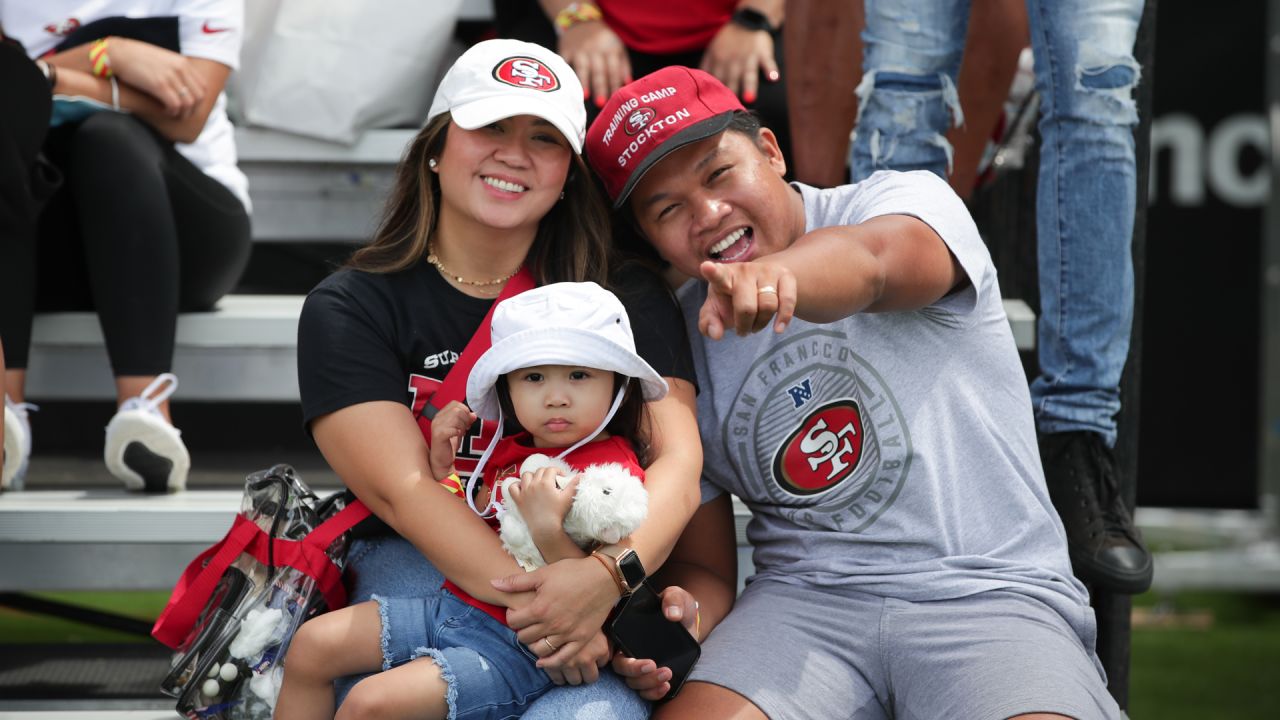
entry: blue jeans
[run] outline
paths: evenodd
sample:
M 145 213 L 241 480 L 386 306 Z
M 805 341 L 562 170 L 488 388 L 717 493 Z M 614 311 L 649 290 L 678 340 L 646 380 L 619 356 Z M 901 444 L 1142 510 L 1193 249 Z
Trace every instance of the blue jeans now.
M 1037 199 L 1038 260 L 1041 307 L 1038 335 L 1040 373 L 1030 388 L 1040 432 L 1093 431 L 1114 445 L 1121 373 L 1128 354 L 1133 308 L 1133 269 L 1130 249 L 1136 193 L 1136 171 L 1133 130 L 1138 118 L 1132 92 L 1141 71 L 1132 54 L 1143 0 L 1027 0 L 1037 89 L 1041 97 L 1041 149 Z M 955 87 L 968 23 L 969 0 L 866 0 L 864 76 L 858 88 L 859 120 L 850 160 L 855 182 L 880 169 L 927 169 L 946 178 L 952 149 L 943 135 L 949 125 L 964 122 Z
M 448 687 L 447 702 L 450 720 L 500 720 L 520 716 L 530 704 L 554 686 L 546 673 L 536 667 L 537 657 L 520 643 L 514 631 L 445 590 L 427 596 L 395 597 L 374 596 L 379 606 L 382 629 L 383 669 L 389 669 L 423 657 L 432 657 Z
M 350 603 L 370 600 L 372 595 L 403 597 L 428 597 L 442 592 L 441 585 L 444 579 L 440 572 L 410 544 L 398 536 L 358 541 L 353 544 L 348 557 Z M 612 672 L 605 669 L 595 684 L 576 686 L 555 686 L 531 705 L 523 717 L 527 720 L 646 720 L 651 712 L 649 703 L 641 699 Z M 336 683 L 337 701 L 340 705 L 346 694 L 360 677 L 350 677 Z

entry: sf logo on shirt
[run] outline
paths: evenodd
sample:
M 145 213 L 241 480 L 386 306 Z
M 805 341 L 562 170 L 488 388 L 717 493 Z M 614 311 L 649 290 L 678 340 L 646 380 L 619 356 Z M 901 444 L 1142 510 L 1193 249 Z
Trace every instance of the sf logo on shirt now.
M 494 78 L 503 83 L 517 87 L 547 92 L 554 91 L 560 87 L 559 80 L 553 72 L 536 59 L 521 56 L 505 59 L 495 67 L 492 74 Z
M 717 410 L 722 424 L 723 449 L 737 473 L 725 481 L 745 500 L 771 504 L 774 513 L 800 526 L 864 533 L 896 502 L 910 469 L 912 452 L 910 432 L 892 391 L 878 370 L 857 352 L 850 338 L 838 328 L 821 328 L 783 338 L 758 356 L 744 372 L 727 406 Z
M 774 460 L 774 478 L 794 495 L 810 495 L 821 492 L 845 480 L 855 472 L 862 455 L 862 419 L 857 403 L 843 398 L 815 410 L 782 444 Z

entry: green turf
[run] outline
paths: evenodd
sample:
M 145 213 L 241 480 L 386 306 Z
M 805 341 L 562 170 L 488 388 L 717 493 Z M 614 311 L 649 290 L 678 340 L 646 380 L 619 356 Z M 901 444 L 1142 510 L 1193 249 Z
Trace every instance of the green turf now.
M 1280 597 L 1198 593 L 1184 593 L 1161 601 L 1173 620 L 1169 627 L 1137 627 L 1133 630 L 1129 715 L 1136 720 L 1159 718 L 1166 720 L 1269 720 L 1280 716 Z M 1178 619 L 1191 620 L 1207 612 L 1213 618 L 1207 628 L 1179 627 Z M 1136 599 L 1136 606 L 1151 607 L 1158 600 L 1149 594 Z
M 0 643 L 113 642 L 153 642 L 149 638 L 117 631 L 100 629 L 68 620 L 17 611 L 0 606 Z M 39 597 L 150 621 L 157 617 L 168 599 L 169 592 L 102 592 L 94 593 L 72 592 L 35 593 Z

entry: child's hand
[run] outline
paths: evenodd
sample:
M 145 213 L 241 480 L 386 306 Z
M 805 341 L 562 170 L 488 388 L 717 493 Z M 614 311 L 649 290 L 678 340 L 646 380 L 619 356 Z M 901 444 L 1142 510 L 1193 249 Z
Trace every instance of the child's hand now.
M 431 471 L 437 482 L 454 472 L 454 463 L 461 440 L 478 418 L 465 404 L 457 401 L 451 401 L 435 415 L 431 422 L 431 437 L 429 458 Z
M 516 505 L 525 520 L 536 543 L 542 548 L 545 541 L 563 534 L 564 519 L 572 504 L 581 474 L 565 481 L 557 467 L 549 466 L 532 473 L 524 473 L 520 481 L 511 483 L 506 490 L 507 494 Z

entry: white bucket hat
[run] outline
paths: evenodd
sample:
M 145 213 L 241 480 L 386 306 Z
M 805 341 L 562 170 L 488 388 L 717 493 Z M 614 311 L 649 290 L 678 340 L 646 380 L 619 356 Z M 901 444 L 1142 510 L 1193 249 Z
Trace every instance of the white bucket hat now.
M 526 114 L 545 119 L 559 130 L 577 153 L 581 153 L 585 133 L 586 117 L 582 86 L 574 70 L 557 54 L 539 45 L 510 39 L 496 39 L 477 43 L 463 53 L 447 72 L 438 87 L 427 117 L 428 122 L 446 111 L 451 112 L 453 121 L 464 129 L 476 129 L 505 118 Z
M 541 365 L 570 365 L 608 370 L 639 380 L 645 401 L 663 398 L 669 389 L 665 380 L 637 354 L 629 320 L 624 307 L 616 296 L 593 282 L 565 282 L 541 286 L 505 300 L 495 309 L 491 323 L 492 345 L 477 361 L 470 373 L 467 384 L 467 399 L 470 409 L 484 419 L 496 419 L 499 412 L 496 384 L 500 376 L 518 369 Z
M 496 388 L 499 377 L 515 370 L 542 365 L 567 365 L 609 370 L 624 376 L 639 379 L 644 400 L 658 400 L 668 393 L 667 382 L 637 354 L 628 316 L 620 300 L 612 293 L 591 282 L 566 282 L 541 286 L 505 300 L 495 308 L 491 322 L 491 347 L 477 360 L 467 379 L 467 405 L 481 418 L 498 421 L 499 429 L 482 455 L 468 482 L 466 498 L 473 510 L 486 518 L 497 511 L 493 498 L 483 511 L 474 505 L 474 487 L 482 478 L 483 470 L 501 435 L 502 413 Z M 626 389 L 625 384 L 617 392 L 611 407 L 596 430 L 559 454 L 561 458 L 593 439 L 607 426 L 622 402 Z

